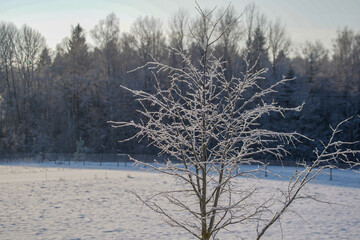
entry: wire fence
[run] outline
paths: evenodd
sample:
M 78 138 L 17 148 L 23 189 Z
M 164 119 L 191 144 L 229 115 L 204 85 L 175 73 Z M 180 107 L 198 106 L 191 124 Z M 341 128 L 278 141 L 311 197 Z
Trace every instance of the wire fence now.
M 119 154 L 111 153 L 83 153 L 79 154 L 73 153 L 13 153 L 9 154 L 0 154 L 0 163 L 34 162 L 39 163 L 44 162 L 63 163 L 82 162 L 85 166 L 87 162 L 92 163 L 96 162 L 100 165 L 105 162 L 112 163 L 132 163 L 132 162 L 129 156 L 142 162 L 150 163 L 155 161 L 162 163 L 169 159 L 176 163 L 175 159 L 165 155 L 149 154 L 131 154 L 117 153 Z M 283 167 L 297 167 L 303 163 L 303 161 L 299 161 L 296 159 L 281 160 L 275 159 L 265 159 L 261 162 L 257 162 L 251 165 L 285 166 Z M 342 168 L 348 168 L 348 166 L 343 165 L 343 166 L 339 163 L 337 167 Z M 312 164 L 309 161 L 308 164 Z
M 66 164 L 70 165 L 75 163 L 77 164 L 81 163 L 84 165 L 98 163 L 99 167 L 104 163 L 116 163 L 117 167 L 121 164 L 126 166 L 129 164 L 133 163 L 128 154 L 123 154 L 91 153 L 83 153 L 79 154 L 69 153 L 16 153 L 14 154 L 0 154 L 0 163 L 18 163 L 22 162 L 29 163 L 39 163 L 48 162 L 58 164 Z M 165 156 L 158 156 L 154 154 L 131 154 L 131 157 L 143 162 L 153 162 L 155 159 L 159 162 L 164 162 L 167 157 Z
M 0 163 L 52 163 L 62 165 L 90 165 L 105 166 L 130 167 L 133 162 L 127 154 L 88 153 L 77 154 L 69 153 L 18 153 L 14 154 L 0 154 Z M 264 176 L 267 177 L 268 167 L 273 167 L 277 166 L 301 168 L 302 163 L 293 159 L 280 161 L 273 159 L 267 159 L 254 165 L 257 165 L 264 170 Z M 130 154 L 131 157 L 143 162 L 152 163 L 156 160 L 157 162 L 162 163 L 166 161 L 170 158 L 165 155 L 159 156 L 155 154 Z M 328 171 L 329 176 L 329 180 L 333 180 L 333 171 L 331 167 Z M 339 168 L 345 169 L 349 166 L 336 166 Z

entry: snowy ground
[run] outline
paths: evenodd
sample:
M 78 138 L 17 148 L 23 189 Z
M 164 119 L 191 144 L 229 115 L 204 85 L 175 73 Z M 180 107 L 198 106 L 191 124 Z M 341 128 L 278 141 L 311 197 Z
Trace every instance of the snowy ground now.
M 123 166 L 117 167 L 116 163 L 110 164 L 105 164 L 101 167 L 95 164 L 84 166 L 80 164 L 65 165 L 43 164 L 13 164 L 0 165 L 0 239 L 148 239 L 195 239 L 181 230 L 172 228 L 162 222 L 158 215 L 154 214 L 139 202 L 130 191 L 134 190 L 145 195 L 149 194 L 156 189 L 171 189 L 174 183 L 171 178 L 161 175 Z M 360 174 L 353 173 L 348 171 L 333 171 L 333 181 L 329 181 L 329 177 L 326 173 L 318 179 L 316 184 L 310 184 L 305 191 L 310 194 L 315 193 L 321 200 L 339 203 L 331 206 L 308 200 L 295 203 L 292 209 L 301 214 L 302 218 L 291 212 L 287 213 L 282 220 L 283 239 L 359 239 L 360 231 Z M 255 225 L 239 225 L 228 232 L 224 232 L 217 237 L 221 240 L 246 239 L 254 239 Z M 256 185 L 265 194 L 271 194 L 276 187 L 285 187 L 285 182 L 269 178 L 264 180 L 239 179 L 239 183 L 248 186 Z M 280 225 L 275 225 L 265 239 L 281 239 Z M 275 168 L 271 170 L 285 174 L 291 172 L 291 168 Z

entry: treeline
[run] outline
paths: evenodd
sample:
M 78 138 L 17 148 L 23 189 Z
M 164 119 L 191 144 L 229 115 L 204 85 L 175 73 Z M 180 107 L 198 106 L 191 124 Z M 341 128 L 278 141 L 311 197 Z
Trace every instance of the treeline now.
M 130 71 L 154 59 L 174 67 L 182 67 L 183 65 L 176 53 L 178 49 L 190 55 L 194 63 L 201 64 L 202 49 L 200 45 L 210 27 L 199 18 L 192 18 L 186 10 L 179 10 L 170 17 L 167 26 L 157 18 L 148 16 L 137 18 L 129 32 L 121 32 L 118 17 L 113 13 L 102 20 L 89 32 L 96 46 L 90 46 L 83 28 L 78 24 L 72 28 L 70 37 L 63 40 L 54 51 L 46 47 L 45 40 L 38 31 L 26 25 L 19 28 L 10 22 L 0 22 L 0 153 L 29 152 L 64 152 L 73 153 L 81 148 L 89 152 L 134 152 L 138 153 L 153 151 L 146 145 L 146 140 L 140 143 L 136 140 L 124 143 L 117 141 L 132 136 L 134 129 L 127 130 L 112 128 L 108 121 L 139 120 L 138 107 L 136 102 L 122 86 L 153 92 L 155 77 L 151 70 L 146 68 L 135 71 Z M 231 7 L 216 28 L 221 37 L 211 50 L 213 55 L 222 58 L 226 67 L 226 77 L 240 76 L 247 66 L 254 66 L 254 69 L 268 68 L 263 84 L 275 83 L 284 76 L 297 79 L 279 89 L 280 93 L 275 95 L 275 101 L 280 101 L 283 105 L 291 107 L 306 102 L 302 112 L 284 119 L 280 116 L 275 116 L 264 122 L 269 128 L 280 128 L 284 131 L 297 131 L 318 139 L 326 138 L 329 124 L 334 124 L 350 116 L 360 115 L 360 34 L 348 28 L 339 29 L 334 38 L 334 44 L 331 52 L 320 42 L 306 42 L 299 51 L 295 52 L 285 28 L 281 22 L 268 20 L 254 5 L 248 5 L 240 21 L 236 21 L 240 13 Z M 355 118 L 349 129 L 345 129 L 344 134 L 351 140 L 360 140 L 360 123 Z M 166 88 L 169 84 L 166 73 L 158 73 L 157 77 L 161 85 Z M 219 18 L 220 11 L 208 12 L 212 18 Z

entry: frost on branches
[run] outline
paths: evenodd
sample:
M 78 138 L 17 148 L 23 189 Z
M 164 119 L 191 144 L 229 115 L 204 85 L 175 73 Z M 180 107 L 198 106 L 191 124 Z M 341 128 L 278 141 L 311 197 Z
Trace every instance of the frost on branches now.
M 154 93 L 138 90 L 126 89 L 133 93 L 142 107 L 140 111 L 143 121 L 119 122 L 112 122 L 115 127 L 134 127 L 139 131 L 132 138 L 147 139 L 160 150 L 161 154 L 168 157 L 165 162 L 144 163 L 133 159 L 136 163 L 144 165 L 159 172 L 173 176 L 178 183 L 178 188 L 154 193 L 149 198 L 144 198 L 141 193 L 134 193 L 146 206 L 161 214 L 170 225 L 182 228 L 198 239 L 206 239 L 215 238 L 217 233 L 230 225 L 253 221 L 257 228 L 258 240 L 274 222 L 278 221 L 280 217 L 294 200 L 302 198 L 299 193 L 303 186 L 322 170 L 333 166 L 334 161 L 351 161 L 348 156 L 359 152 L 343 148 L 344 142 L 333 142 L 333 138 L 325 145 L 324 149 L 316 151 L 317 160 L 310 166 L 306 165 L 303 171 L 298 171 L 289 182 L 289 187 L 269 199 L 255 199 L 257 189 L 242 189 L 241 184 L 235 184 L 239 176 L 255 176 L 263 168 L 245 172 L 241 166 L 251 164 L 261 165 L 264 158 L 270 155 L 280 160 L 290 153 L 284 147 L 289 144 L 295 145 L 307 137 L 295 132 L 280 132 L 264 129 L 259 123 L 262 118 L 273 113 L 278 113 L 283 116 L 290 111 L 300 111 L 302 107 L 284 108 L 272 100 L 271 95 L 276 93 L 276 87 L 292 80 L 284 79 L 263 89 L 259 84 L 266 69 L 257 70 L 248 64 L 246 70 L 241 77 L 226 78 L 224 62 L 211 54 L 211 46 L 222 36 L 212 36 L 219 20 L 212 22 L 208 19 L 209 15 L 198 9 L 205 26 L 205 38 L 198 39 L 203 54 L 196 67 L 191 61 L 190 57 L 181 52 L 177 52 L 183 63 L 183 68 L 175 68 L 155 61 L 147 63 L 143 68 L 148 68 L 154 73 L 155 79 L 157 74 L 167 73 L 171 86 L 163 90 L 158 79 Z M 159 199 L 165 200 L 171 205 L 161 205 Z M 334 134 L 340 129 L 336 128 Z

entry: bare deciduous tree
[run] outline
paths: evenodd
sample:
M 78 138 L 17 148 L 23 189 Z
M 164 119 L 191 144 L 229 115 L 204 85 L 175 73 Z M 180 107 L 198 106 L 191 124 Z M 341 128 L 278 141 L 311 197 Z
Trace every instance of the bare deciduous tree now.
M 26 25 L 24 25 L 19 31 L 16 40 L 16 57 L 18 66 L 18 70 L 22 84 L 22 95 L 25 99 L 24 103 L 24 107 L 29 103 L 27 102 L 34 80 L 34 75 L 36 71 L 37 64 L 40 59 L 41 53 L 45 46 L 45 40 L 43 36 L 37 31 L 33 29 Z
M 360 33 L 355 34 L 353 30 L 345 28 L 338 30 L 336 38 L 334 42 L 333 54 L 334 72 L 337 80 L 335 84 L 336 88 L 340 89 L 345 95 L 351 95 L 356 96 L 360 90 L 357 83 L 360 76 L 360 70 L 359 66 L 360 58 Z
M 98 24 L 95 26 L 91 32 L 91 35 L 100 47 L 100 48 L 104 48 L 109 44 L 117 44 L 119 39 L 120 29 L 120 25 L 119 20 L 115 14 L 113 13 L 112 13 L 107 16 L 105 20 L 100 20 Z
M 306 41 L 305 45 L 303 49 L 303 53 L 305 61 L 305 66 L 307 78 L 307 81 L 311 84 L 313 84 L 316 77 L 317 77 L 322 73 L 323 67 L 326 62 L 328 58 L 328 52 L 320 41 L 316 41 L 315 43 L 307 42 Z
M 254 70 L 259 70 L 263 68 L 267 68 L 270 65 L 268 53 L 267 34 L 267 19 L 264 14 L 261 14 L 255 4 L 250 4 L 245 8 L 245 12 L 246 22 L 245 20 L 247 34 L 246 47 L 244 50 L 244 53 L 247 57 L 247 61 L 251 64 L 249 65 L 254 65 Z
M 254 200 L 253 195 L 258 189 L 244 189 L 240 184 L 234 184 L 239 176 L 250 176 L 258 173 L 260 169 L 244 170 L 238 167 L 244 164 L 263 164 L 264 157 L 271 156 L 280 160 L 289 154 L 284 145 L 297 143 L 301 139 L 307 137 L 295 132 L 278 132 L 263 128 L 259 123 L 264 116 L 273 113 L 284 114 L 290 111 L 300 111 L 303 105 L 287 109 L 267 97 L 276 92 L 276 87 L 292 80 L 284 79 L 262 90 L 258 84 L 266 70 L 254 70 L 252 65 L 247 65 L 247 69 L 240 78 L 233 77 L 229 80 L 225 76 L 225 69 L 222 61 L 211 54 L 209 48 L 219 40 L 222 34 L 216 35 L 215 29 L 221 19 L 212 20 L 210 12 L 203 12 L 199 7 L 198 9 L 205 27 L 204 36 L 196 38 L 203 51 L 200 61 L 200 67 L 196 67 L 188 56 L 181 52 L 177 52 L 186 66 L 177 68 L 155 61 L 149 62 L 140 68 L 148 67 L 154 74 L 167 72 L 171 84 L 169 88 L 162 89 L 158 80 L 154 93 L 138 90 L 126 89 L 133 93 L 143 109 L 139 110 L 143 117 L 143 122 L 112 122 L 115 127 L 135 127 L 138 131 L 132 138 L 147 139 L 167 157 L 165 162 L 146 163 L 133 159 L 136 163 L 144 165 L 161 173 L 173 176 L 179 183 L 175 189 L 155 193 L 145 200 L 141 194 L 135 193 L 138 198 L 147 206 L 164 217 L 170 225 L 184 229 L 200 240 L 215 239 L 218 232 L 232 225 L 250 221 L 258 222 L 257 238 L 260 239 L 265 233 L 287 210 L 294 200 L 301 199 L 299 193 L 305 185 L 326 168 L 333 167 L 335 162 L 342 161 L 350 167 L 358 163 L 352 159 L 358 152 L 345 147 L 353 144 L 335 140 L 335 136 L 339 131 L 341 124 L 333 130 L 333 135 L 327 144 L 323 144 L 323 149 L 315 151 L 315 160 L 311 165 L 304 164 L 304 170 L 296 172 L 290 180 L 288 189 L 275 199 Z M 171 209 L 158 203 L 159 198 L 170 203 Z M 274 208 L 273 201 L 282 203 L 279 209 Z M 180 88 L 185 83 L 186 88 Z
M 141 64 L 144 64 L 149 61 L 153 58 L 159 59 L 163 59 L 167 52 L 166 53 L 165 37 L 163 31 L 162 23 L 160 19 L 152 17 L 146 16 L 137 18 L 131 27 L 131 32 L 135 38 L 136 48 Z M 148 91 L 153 91 L 152 86 L 154 82 L 152 74 L 149 71 L 145 70 L 144 75 L 144 88 Z
M 219 11 L 220 17 L 223 12 L 225 12 L 224 16 L 220 18 L 220 22 L 217 29 L 218 33 L 221 37 L 217 44 L 217 49 L 224 62 L 226 70 L 225 75 L 229 79 L 234 75 L 235 69 L 233 69 L 234 63 L 239 52 L 238 46 L 240 41 L 243 37 L 244 33 L 244 30 L 240 24 L 241 22 L 237 20 L 241 18 L 240 17 L 232 6 L 229 6 L 226 11 L 222 10 Z
M 345 169 L 356 169 L 360 164 L 358 157 L 360 153 L 360 149 L 352 149 L 356 142 L 345 142 L 338 139 L 343 125 L 351 119 L 349 118 L 337 124 L 335 128 L 330 127 L 332 132 L 330 137 L 327 142 L 321 142 L 322 146 L 321 149 L 314 149 L 314 160 L 306 162 L 306 161 L 299 163 L 300 167 L 294 172 L 289 181 L 286 189 L 279 189 L 280 193 L 273 202 L 280 203 L 278 207 L 268 207 L 266 211 L 269 215 L 263 214 L 261 219 L 257 219 L 263 223 L 260 228 L 258 224 L 257 239 L 260 239 L 265 233 L 275 222 L 280 221 L 281 216 L 285 213 L 289 211 L 289 208 L 294 201 L 301 201 L 306 198 L 321 201 L 314 196 L 310 196 L 302 193 L 303 188 L 316 177 L 325 170 L 336 168 Z
M 19 106 L 17 86 L 15 83 L 15 72 L 14 68 L 15 56 L 15 40 L 18 31 L 15 25 L 10 23 L 1 22 L 0 29 L 0 54 L 1 58 L 0 59 L 1 69 L 4 73 L 3 79 L 6 81 L 3 83 L 6 87 L 6 91 L 2 92 L 2 95 L 7 95 L 9 99 L 8 100 L 10 106 L 15 108 L 17 110 L 12 112 L 18 116 L 15 118 L 19 118 Z
M 164 36 L 162 23 L 159 19 L 152 17 L 146 16 L 144 17 L 140 17 L 135 20 L 131 27 L 131 32 L 136 39 L 137 47 L 142 62 L 145 63 L 153 57 L 158 59 L 162 57 L 164 53 L 165 49 L 165 36 Z
M 269 48 L 271 56 L 273 75 L 275 79 L 278 77 L 278 62 L 282 60 L 281 57 L 284 57 L 288 55 L 289 50 L 291 42 L 285 31 L 285 27 L 281 25 L 281 23 L 278 19 L 277 21 L 269 26 L 268 38 L 269 40 Z
M 184 52 L 186 44 L 186 36 L 188 36 L 187 30 L 189 16 L 188 12 L 184 9 L 179 9 L 177 12 L 172 15 L 169 21 L 170 34 L 169 35 L 170 46 L 180 51 Z

